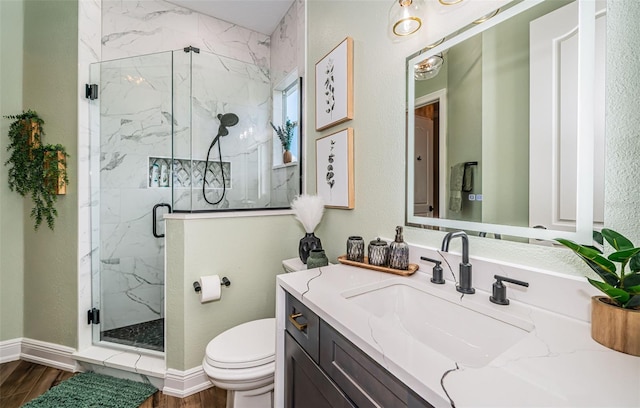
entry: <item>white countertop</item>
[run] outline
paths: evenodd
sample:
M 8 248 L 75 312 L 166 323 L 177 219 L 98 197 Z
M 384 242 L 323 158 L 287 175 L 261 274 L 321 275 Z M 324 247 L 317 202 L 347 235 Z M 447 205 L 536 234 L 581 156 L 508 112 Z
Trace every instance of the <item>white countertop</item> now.
M 489 293 L 476 288 L 476 294 L 461 296 L 449 280 L 444 286 L 429 283 L 430 275 L 419 271 L 409 278 L 345 265 L 334 265 L 326 267 L 286 274 L 278 276 L 278 284 L 294 296 L 395 376 L 436 407 L 452 406 L 451 400 L 457 408 L 485 406 L 498 407 L 640 407 L 640 358 L 609 350 L 591 339 L 589 323 L 512 299 L 509 306 L 499 306 L 489 302 Z M 529 325 L 528 333 L 514 345 L 482 367 L 472 367 L 451 359 L 400 330 L 391 330 L 363 309 L 348 301 L 345 295 L 357 288 L 367 285 L 376 285 L 389 280 L 409 280 L 414 286 L 474 310 L 480 310 L 507 320 L 516 319 Z M 424 314 L 441 312 L 437 310 L 424 310 Z

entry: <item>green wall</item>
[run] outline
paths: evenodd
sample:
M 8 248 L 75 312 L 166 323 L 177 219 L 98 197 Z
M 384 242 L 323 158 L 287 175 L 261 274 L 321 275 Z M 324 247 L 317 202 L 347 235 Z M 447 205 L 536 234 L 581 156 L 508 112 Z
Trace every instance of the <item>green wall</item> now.
M 69 182 L 66 195 L 58 197 L 57 207 L 58 213 L 54 233 L 43 225 L 36 233 L 29 215 L 31 204 L 29 199 L 25 199 L 24 210 L 24 337 L 72 347 L 76 346 L 78 293 L 77 289 L 78 239 L 77 155 L 78 58 L 78 5 L 77 1 L 53 0 L 26 0 L 24 12 L 25 28 L 24 35 L 23 108 L 36 110 L 44 120 L 45 143 L 65 145 L 70 156 L 68 164 Z
M 482 97 L 483 93 L 482 78 L 482 36 L 475 36 L 451 48 L 445 57 L 449 60 L 448 69 L 447 106 L 447 162 L 448 166 L 446 179 L 449 184 L 450 168 L 456 164 L 475 161 L 479 164 L 468 168 L 473 172 L 473 188 L 471 192 L 462 192 L 462 207 L 460 212 L 453 212 L 448 209 L 449 203 L 449 196 L 446 200 L 447 209 L 440 212 L 446 214 L 446 218 L 477 222 L 482 222 L 482 201 L 469 201 L 468 195 L 482 193 L 483 189 L 482 180 L 482 124 L 483 120 Z
M 23 337 L 23 275 L 24 271 L 23 248 L 23 200 L 16 192 L 11 192 L 8 186 L 7 169 L 4 165 L 9 156 L 6 150 L 9 140 L 7 134 L 11 120 L 4 118 L 4 116 L 22 112 L 23 28 L 23 1 L 0 1 L 0 90 L 0 153 L 0 303 L 0 341 Z
M 223 331 L 247 321 L 275 316 L 275 301 L 276 275 L 283 273 L 282 260 L 297 257 L 299 239 L 305 235 L 299 223 L 292 215 L 197 219 L 185 220 L 175 219 L 167 220 L 167 247 L 166 312 L 167 348 L 166 352 L 167 368 L 185 370 L 201 365 L 207 343 Z M 222 300 L 201 304 L 198 295 L 194 292 L 193 283 L 201 276 L 214 274 L 228 277 L 231 282 L 230 286 L 222 289 Z
M 482 221 L 490 223 L 524 226 L 529 226 L 529 72 L 529 41 L 527 17 L 517 16 L 483 33 L 482 47 L 483 61 L 483 169 L 483 202 Z

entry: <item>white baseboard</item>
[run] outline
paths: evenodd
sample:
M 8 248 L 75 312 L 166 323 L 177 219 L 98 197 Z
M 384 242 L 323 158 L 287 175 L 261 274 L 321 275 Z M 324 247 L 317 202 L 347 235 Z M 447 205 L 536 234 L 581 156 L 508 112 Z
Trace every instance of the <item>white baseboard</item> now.
M 73 355 L 75 349 L 70 347 L 26 338 L 21 338 L 21 351 L 19 355 L 20 359 L 56 368 L 61 370 L 73 372 L 79 371 L 80 369 Z
M 201 366 L 197 366 L 186 371 L 181 371 L 173 369 L 167 369 L 166 372 L 164 386 L 162 392 L 167 395 L 183 398 L 209 388 L 213 386 L 208 377 Z
M 21 345 L 23 340 L 22 338 L 18 338 L 0 342 L 0 364 L 13 361 L 20 359 Z

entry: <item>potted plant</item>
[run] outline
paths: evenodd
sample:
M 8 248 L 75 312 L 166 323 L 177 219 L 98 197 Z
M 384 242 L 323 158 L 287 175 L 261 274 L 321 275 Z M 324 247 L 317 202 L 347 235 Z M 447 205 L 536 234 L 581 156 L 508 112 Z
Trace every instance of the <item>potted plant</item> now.
M 594 246 L 584 246 L 565 239 L 555 239 L 560 243 L 574 251 L 603 281 L 587 278 L 589 283 L 608 296 L 592 296 L 592 311 L 591 334 L 593 339 L 609 348 L 640 357 L 640 247 L 636 247 L 632 242 L 621 234 L 613 230 L 604 228 L 600 233 L 594 232 L 594 239 L 603 246 L 603 237 L 616 251 L 605 257 L 600 249 Z M 616 266 L 616 262 L 621 265 Z
M 45 219 L 49 228 L 53 231 L 57 212 L 55 205 L 58 194 L 65 194 L 68 177 L 66 169 L 66 162 L 68 155 L 64 146 L 58 144 L 54 145 L 44 145 L 41 140 L 44 135 L 43 126 L 44 122 L 35 111 L 29 110 L 20 114 L 5 117 L 14 120 L 10 126 L 8 134 L 10 141 L 7 150 L 11 152 L 10 157 L 4 164 L 9 166 L 8 179 L 10 189 L 17 192 L 22 196 L 30 196 L 34 205 L 31 211 L 31 216 L 36 221 L 34 226 L 36 230 Z
M 292 161 L 292 154 L 290 150 L 294 134 L 294 130 L 297 125 L 297 122 L 293 122 L 287 119 L 285 123 L 285 127 L 283 129 L 281 126 L 277 127 L 271 122 L 270 123 L 272 127 L 278 136 L 282 145 L 283 149 L 283 163 L 288 163 Z

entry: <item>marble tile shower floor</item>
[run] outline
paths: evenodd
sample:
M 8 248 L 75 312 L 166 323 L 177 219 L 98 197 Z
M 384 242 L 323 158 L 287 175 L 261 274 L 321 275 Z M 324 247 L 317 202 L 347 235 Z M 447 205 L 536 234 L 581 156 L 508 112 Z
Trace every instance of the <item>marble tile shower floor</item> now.
M 164 351 L 164 318 L 109 330 L 101 332 L 101 340 L 109 342 L 158 351 Z

